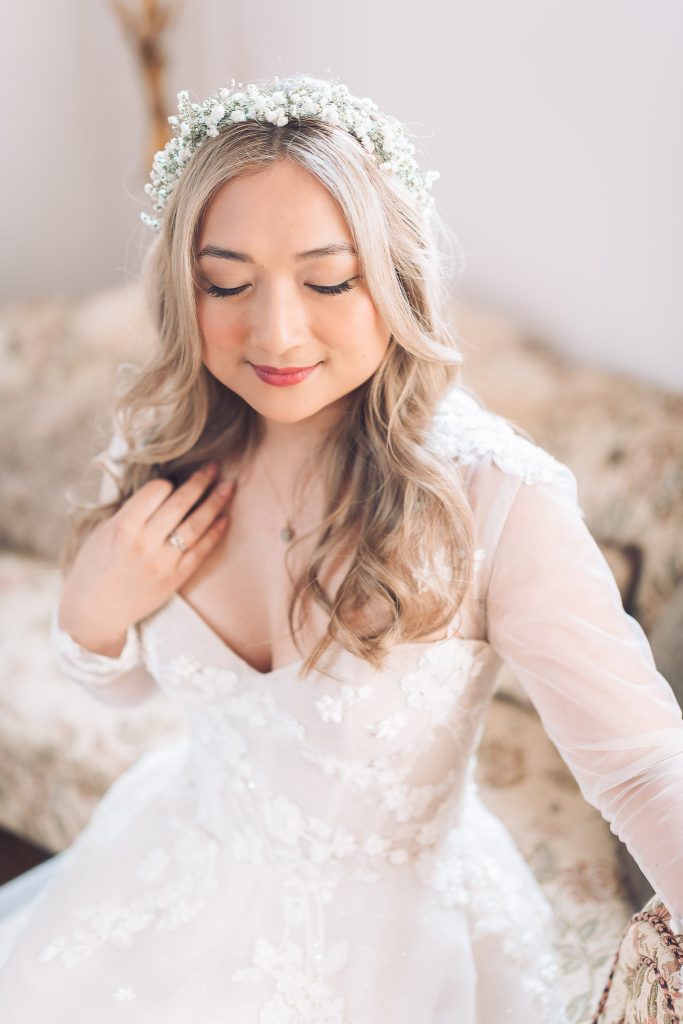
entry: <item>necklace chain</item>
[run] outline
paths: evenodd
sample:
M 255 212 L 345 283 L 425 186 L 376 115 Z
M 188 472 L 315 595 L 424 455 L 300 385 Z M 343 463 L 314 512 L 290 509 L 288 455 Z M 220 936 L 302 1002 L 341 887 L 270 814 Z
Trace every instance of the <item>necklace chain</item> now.
M 283 526 L 280 530 L 280 536 L 284 543 L 289 543 L 295 538 L 296 534 L 291 521 L 291 516 L 287 514 L 287 510 L 268 468 L 266 458 L 261 450 L 261 454 L 265 472 L 270 485 L 285 515 L 285 522 Z

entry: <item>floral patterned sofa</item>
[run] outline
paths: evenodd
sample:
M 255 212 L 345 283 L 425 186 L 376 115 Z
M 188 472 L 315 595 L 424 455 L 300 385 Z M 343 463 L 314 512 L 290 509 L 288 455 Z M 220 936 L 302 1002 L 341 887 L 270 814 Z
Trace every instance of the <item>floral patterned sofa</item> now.
M 151 341 L 138 286 L 134 283 L 77 301 L 60 300 L 7 304 L 0 311 L 0 447 L 4 481 L 0 505 L 0 617 L 9 641 L 0 652 L 0 825 L 56 853 L 66 847 L 85 825 L 98 799 L 124 769 L 145 752 L 175 737 L 183 728 L 178 712 L 160 692 L 140 707 L 123 709 L 99 703 L 55 670 L 47 640 L 49 615 L 61 588 L 57 559 L 65 518 L 65 489 L 82 480 L 88 458 L 107 444 L 116 364 L 139 357 Z M 467 379 L 491 408 L 511 418 L 575 471 L 588 524 L 612 565 L 626 606 L 646 628 L 659 666 L 683 700 L 683 649 L 683 399 L 647 385 L 560 359 L 542 340 L 526 338 L 501 316 L 460 303 L 455 317 L 466 358 Z M 504 667 L 488 715 L 479 755 L 477 780 L 486 803 L 505 822 L 555 910 L 553 939 L 559 958 L 569 1020 L 574 1024 L 665 1021 L 672 1024 L 682 1017 L 681 946 L 667 926 L 668 914 L 598 811 L 586 803 L 516 678 Z M 0 957 L 3 928 L 8 936 L 11 923 L 0 921 Z

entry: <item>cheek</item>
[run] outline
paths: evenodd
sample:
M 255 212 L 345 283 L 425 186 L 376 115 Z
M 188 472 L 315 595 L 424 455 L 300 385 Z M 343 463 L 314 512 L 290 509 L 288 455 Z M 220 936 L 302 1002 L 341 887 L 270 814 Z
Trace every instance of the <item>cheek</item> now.
M 363 349 L 368 361 L 378 362 L 389 344 L 390 330 L 367 293 L 365 293 L 349 324 L 353 332 L 353 336 L 363 340 Z
M 359 290 L 359 294 L 354 296 L 352 301 L 346 305 L 341 316 L 336 311 L 330 322 L 336 343 L 341 347 L 347 347 L 351 339 L 357 339 L 359 348 L 373 358 L 387 347 L 390 334 L 390 330 L 379 313 L 367 292 Z
M 203 341 L 203 351 L 220 351 L 233 348 L 240 343 L 245 330 L 234 317 L 229 315 L 228 311 L 221 308 L 219 303 L 204 303 L 200 302 L 197 309 L 199 326 Z

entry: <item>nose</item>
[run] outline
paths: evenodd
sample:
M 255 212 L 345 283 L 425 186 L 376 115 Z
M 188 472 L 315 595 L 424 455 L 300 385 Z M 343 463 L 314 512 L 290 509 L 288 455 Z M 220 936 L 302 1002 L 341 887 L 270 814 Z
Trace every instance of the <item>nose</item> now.
M 284 280 L 270 282 L 262 286 L 252 305 L 251 326 L 251 345 L 255 355 L 260 353 L 276 356 L 281 356 L 291 349 L 304 345 L 307 338 L 306 319 L 302 301 L 295 287 Z

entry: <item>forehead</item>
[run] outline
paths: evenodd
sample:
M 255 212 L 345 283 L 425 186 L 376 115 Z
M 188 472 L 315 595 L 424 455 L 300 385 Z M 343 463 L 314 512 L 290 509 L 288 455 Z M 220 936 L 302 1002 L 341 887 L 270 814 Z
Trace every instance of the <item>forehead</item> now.
M 353 237 L 340 206 L 324 185 L 308 170 L 292 160 L 280 159 L 264 169 L 239 175 L 222 185 L 212 198 L 204 214 L 199 235 L 199 246 L 227 244 L 235 248 L 243 247 L 250 252 L 247 242 L 284 246 L 294 253 L 327 243 L 333 238 L 353 243 Z

